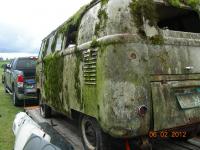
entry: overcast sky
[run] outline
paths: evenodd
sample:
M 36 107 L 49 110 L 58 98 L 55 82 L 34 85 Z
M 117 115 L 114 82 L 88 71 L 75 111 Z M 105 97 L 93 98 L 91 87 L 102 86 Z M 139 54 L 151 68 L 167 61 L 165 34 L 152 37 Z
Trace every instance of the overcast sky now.
M 2 53 L 8 53 L 12 52 L 13 53 L 19 52 L 24 53 L 31 53 L 37 55 L 39 48 L 40 48 L 41 40 L 53 30 L 65 21 L 76 12 L 79 8 L 85 4 L 89 3 L 92 0 L 0 0 L 0 57 L 3 56 Z M 9 57 L 13 56 L 15 54 L 5 54 Z

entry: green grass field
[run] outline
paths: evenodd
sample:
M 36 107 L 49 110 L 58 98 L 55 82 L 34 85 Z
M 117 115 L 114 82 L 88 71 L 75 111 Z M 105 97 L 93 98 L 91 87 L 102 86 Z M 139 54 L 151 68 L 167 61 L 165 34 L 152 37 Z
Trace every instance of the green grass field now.
M 4 87 L 1 80 L 2 75 L 3 71 L 2 67 L 1 69 L 2 64 L 7 63 L 5 62 L 0 62 L 0 150 L 12 150 L 14 145 L 14 136 L 12 130 L 12 124 L 15 116 L 17 112 L 23 111 L 22 110 L 22 108 L 18 108 L 13 105 L 11 96 L 10 95 L 5 93 L 4 91 Z

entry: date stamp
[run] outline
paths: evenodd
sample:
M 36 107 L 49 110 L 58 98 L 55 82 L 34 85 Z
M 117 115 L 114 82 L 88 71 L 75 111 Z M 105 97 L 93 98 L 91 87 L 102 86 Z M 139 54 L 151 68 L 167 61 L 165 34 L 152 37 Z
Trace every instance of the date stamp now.
M 187 138 L 187 132 L 185 131 L 150 131 L 149 134 L 149 138 Z

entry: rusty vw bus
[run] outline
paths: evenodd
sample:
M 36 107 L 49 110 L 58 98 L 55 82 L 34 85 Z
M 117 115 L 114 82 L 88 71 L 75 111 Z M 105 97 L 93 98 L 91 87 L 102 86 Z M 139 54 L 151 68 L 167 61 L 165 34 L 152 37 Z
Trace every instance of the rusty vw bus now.
M 107 147 L 104 134 L 108 134 L 113 137 L 122 138 L 127 138 L 142 137 L 148 135 L 149 131 L 161 131 L 166 130 L 183 131 L 188 128 L 188 133 L 197 133 L 199 128 L 200 114 L 200 31 L 199 8 L 199 1 L 147 0 L 95 0 L 88 5 L 83 7 L 72 17 L 43 39 L 39 56 L 37 68 L 37 79 L 38 95 L 41 105 L 41 114 L 45 117 L 49 117 L 52 109 L 62 113 L 72 118 L 77 115 L 81 118 L 80 125 L 84 143 L 85 149 L 102 149 Z

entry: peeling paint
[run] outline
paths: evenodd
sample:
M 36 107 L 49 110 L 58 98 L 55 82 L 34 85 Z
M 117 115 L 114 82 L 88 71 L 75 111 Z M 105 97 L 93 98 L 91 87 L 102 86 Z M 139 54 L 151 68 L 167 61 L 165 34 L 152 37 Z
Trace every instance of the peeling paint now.
M 142 1 L 130 0 L 103 0 L 99 2 L 94 2 L 79 13 L 78 17 L 72 18 L 57 29 L 54 33 L 60 30 L 67 32 L 70 25 L 74 25 L 78 28 L 76 36 L 76 46 L 70 48 L 63 47 L 59 53 L 54 51 L 54 44 L 50 45 L 53 53 L 48 56 L 44 57 L 44 78 L 41 74 L 39 79 L 44 81 L 44 87 L 42 94 L 47 103 L 70 117 L 72 109 L 93 117 L 96 118 L 104 131 L 115 137 L 134 137 L 148 134 L 148 130 L 159 130 L 167 128 L 173 128 L 198 121 L 200 121 L 199 114 L 200 108 L 185 110 L 181 110 L 174 94 L 174 89 L 188 87 L 200 87 L 200 65 L 199 58 L 200 35 L 197 33 L 193 33 L 158 29 L 154 12 L 154 4 L 153 0 Z M 138 115 L 138 109 L 142 106 L 147 107 L 147 113 L 143 116 Z M 143 31 L 145 38 L 138 32 L 139 30 Z M 48 47 L 48 39 L 44 47 Z M 191 66 L 191 70 L 184 69 Z M 41 51 L 46 54 L 45 48 Z M 144 16 L 148 21 L 143 21 Z M 149 25 L 144 28 L 144 24 Z M 41 69 L 40 65 L 37 69 Z

